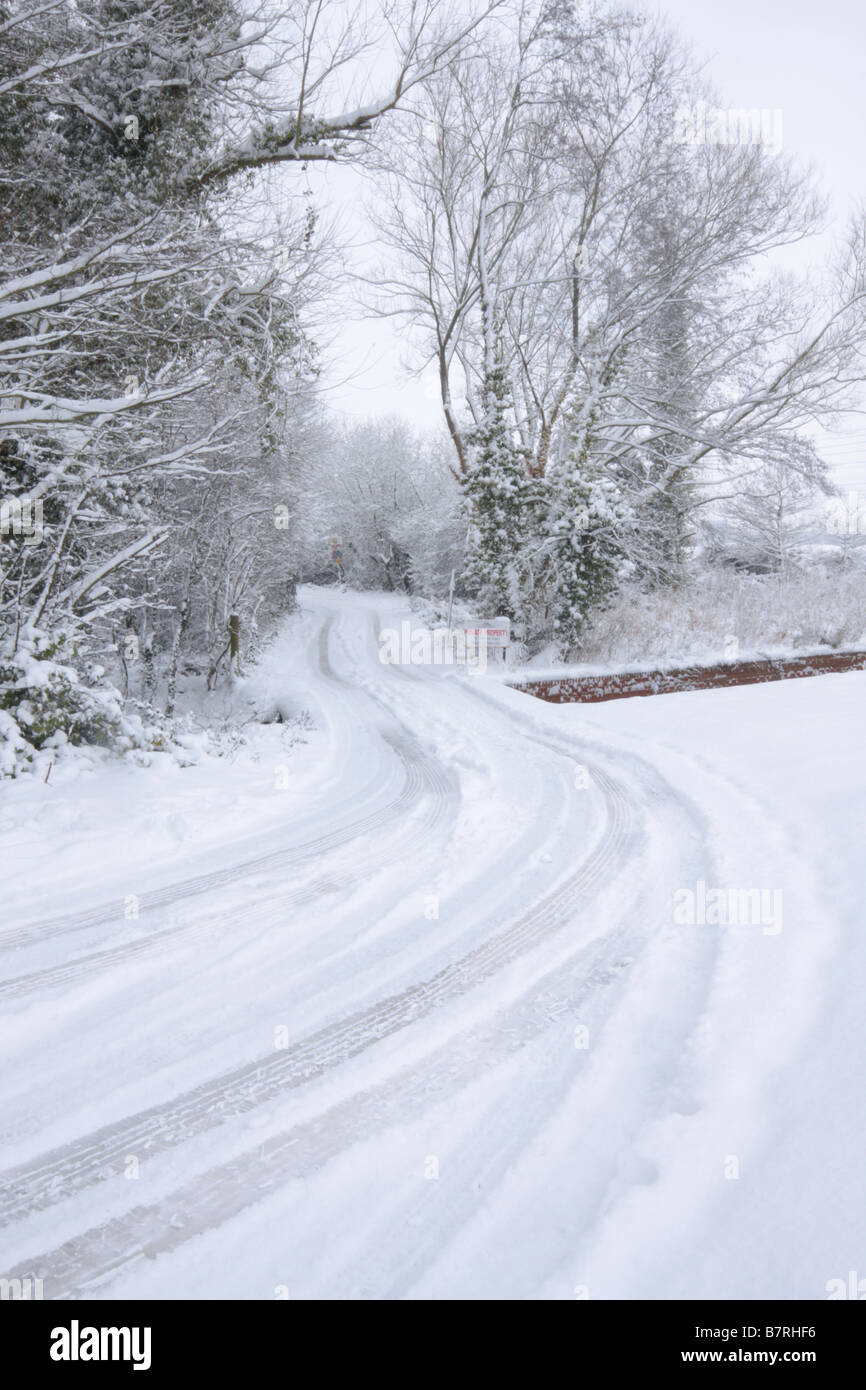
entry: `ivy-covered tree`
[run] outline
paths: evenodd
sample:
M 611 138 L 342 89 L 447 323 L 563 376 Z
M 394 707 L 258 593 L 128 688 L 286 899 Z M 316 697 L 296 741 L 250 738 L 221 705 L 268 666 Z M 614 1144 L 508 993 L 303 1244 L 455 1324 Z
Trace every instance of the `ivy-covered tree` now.
M 567 657 L 579 643 L 586 621 L 604 605 L 629 570 L 626 552 L 631 523 L 629 507 L 617 483 L 593 470 L 590 460 L 582 453 L 551 469 L 546 480 L 549 502 L 545 527 L 545 547 L 550 593 L 550 609 L 553 634 L 563 657 Z
M 531 582 L 529 547 L 538 519 L 539 496 L 537 482 L 529 477 L 527 452 L 514 435 L 509 381 L 500 362 L 494 360 L 487 374 L 482 395 L 482 418 L 476 429 L 467 434 L 467 468 L 462 482 L 469 509 L 470 535 L 465 574 L 469 584 L 475 588 L 480 602 L 494 615 L 507 616 L 520 623 L 525 617 Z

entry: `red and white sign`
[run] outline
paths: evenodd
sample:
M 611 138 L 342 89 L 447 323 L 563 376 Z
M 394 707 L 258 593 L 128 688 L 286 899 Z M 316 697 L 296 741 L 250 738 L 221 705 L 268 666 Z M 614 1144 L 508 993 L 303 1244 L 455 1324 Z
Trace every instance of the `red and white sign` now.
M 510 619 L 501 617 L 481 622 L 476 627 L 464 626 L 457 630 L 464 635 L 464 641 L 469 645 L 474 645 L 477 650 L 483 640 L 488 651 L 504 651 L 510 644 L 511 636 Z

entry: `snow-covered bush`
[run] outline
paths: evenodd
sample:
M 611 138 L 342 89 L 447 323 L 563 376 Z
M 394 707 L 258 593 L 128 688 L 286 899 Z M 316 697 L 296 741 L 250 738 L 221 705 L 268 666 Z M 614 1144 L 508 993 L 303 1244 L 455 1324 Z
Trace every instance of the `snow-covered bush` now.
M 77 653 L 64 635 L 53 637 L 37 632 L 22 639 L 15 654 L 0 661 L 0 708 L 15 712 L 15 718 L 32 747 L 39 749 L 58 731 L 63 731 L 70 742 L 109 745 L 118 734 L 121 714 L 119 693 L 87 686 L 71 663 Z
M 22 636 L 14 653 L 0 654 L 0 777 L 14 777 L 29 772 L 41 772 L 42 767 L 75 749 L 87 746 L 120 753 L 169 748 L 171 736 L 148 715 L 125 709 L 120 693 L 104 680 L 103 668 L 83 662 L 67 634 L 49 634 L 36 630 Z
M 862 571 L 816 568 L 783 576 L 749 574 L 723 569 L 705 569 L 680 586 L 644 592 L 636 585 L 626 585 L 602 612 L 596 614 L 586 630 L 579 650 L 572 650 L 571 658 L 592 664 L 621 665 L 659 661 L 715 660 L 728 656 L 753 656 L 765 651 L 810 651 L 858 646 L 866 643 L 866 578 Z

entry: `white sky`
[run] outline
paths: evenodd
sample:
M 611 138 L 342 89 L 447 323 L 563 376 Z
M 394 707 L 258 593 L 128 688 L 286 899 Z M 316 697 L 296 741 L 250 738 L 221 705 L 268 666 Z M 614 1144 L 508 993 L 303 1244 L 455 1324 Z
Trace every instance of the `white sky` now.
M 866 101 L 863 66 L 866 53 L 866 0 L 726 0 L 722 3 L 666 0 L 644 7 L 667 18 L 694 49 L 725 106 L 782 110 L 784 150 L 813 165 L 823 190 L 830 196 L 837 225 L 844 224 L 850 206 L 866 197 Z M 356 319 L 341 324 L 339 358 L 331 367 L 329 400 L 335 411 L 352 419 L 398 412 L 420 426 L 441 423 L 435 381 L 413 379 L 405 369 L 412 354 L 392 320 L 364 318 L 359 306 Z M 833 461 L 835 477 L 842 487 L 866 488 L 866 416 L 854 416 L 841 434 L 822 440 L 823 453 Z M 327 188 L 327 201 L 358 225 L 351 209 L 363 195 L 363 180 L 351 170 L 316 168 L 309 175 L 318 201 Z M 357 251 L 360 262 L 370 253 Z

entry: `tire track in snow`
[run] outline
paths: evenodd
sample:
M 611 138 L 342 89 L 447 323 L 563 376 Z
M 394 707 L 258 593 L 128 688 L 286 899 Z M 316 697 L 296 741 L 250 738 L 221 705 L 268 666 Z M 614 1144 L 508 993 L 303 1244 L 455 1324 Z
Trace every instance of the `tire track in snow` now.
M 596 783 L 603 795 L 607 821 L 601 839 L 574 875 L 506 929 L 430 977 L 316 1032 L 289 1049 L 245 1065 L 197 1087 L 176 1098 L 116 1122 L 30 1162 L 0 1173 L 0 1218 L 4 1221 L 51 1205 L 99 1181 L 123 1171 L 123 1161 L 130 1152 L 152 1156 L 172 1148 L 226 1120 L 245 1113 L 320 1076 L 483 983 L 520 956 L 532 950 L 606 883 L 609 871 L 621 860 L 631 821 L 628 802 L 618 781 L 596 768 Z
M 294 847 L 273 851 L 218 870 L 209 871 L 138 895 L 140 913 L 146 913 L 230 885 L 240 877 L 263 871 L 283 869 L 313 862 L 322 855 L 380 827 L 392 819 L 398 819 L 419 792 L 418 778 L 413 778 L 412 785 L 403 787 L 395 799 L 365 816 Z M 120 904 L 117 899 L 74 914 L 65 914 L 45 921 L 2 932 L 0 936 L 0 950 L 27 945 L 82 930 L 117 922 Z M 328 641 L 335 617 L 329 613 L 319 635 L 319 664 L 323 675 L 344 687 L 353 688 L 333 670 L 328 653 Z M 442 770 L 428 758 L 426 770 L 434 774 L 438 790 L 442 783 Z M 405 758 L 392 740 L 392 745 L 405 764 Z M 407 738 L 413 738 L 409 730 L 403 730 Z
M 606 823 L 600 841 L 579 870 L 508 929 L 427 980 L 315 1034 L 288 1052 L 240 1069 L 173 1101 L 112 1125 L 5 1174 L 4 1216 L 20 1216 L 47 1206 L 122 1170 L 122 1160 L 132 1149 L 153 1155 L 322 1074 L 486 980 L 564 925 L 577 908 L 584 907 L 622 860 L 631 829 L 631 812 L 622 786 L 596 766 L 592 771 L 605 805 Z M 417 1077 L 414 1073 L 348 1099 L 325 1114 L 202 1176 L 151 1207 L 141 1208 L 91 1230 L 27 1265 L 49 1271 L 49 1297 L 85 1291 L 127 1264 L 177 1245 L 278 1188 L 296 1172 L 308 1171 L 356 1139 L 393 1118 L 393 1103 L 409 1104 Z M 601 940 L 578 948 L 571 961 L 587 962 L 569 988 L 593 989 L 609 982 L 620 967 L 614 957 L 624 949 L 623 924 Z M 522 736 L 572 759 L 586 741 L 556 741 L 530 736 L 521 728 Z M 535 1008 L 539 1026 L 550 1026 L 551 1004 L 548 996 Z M 336 1123 L 340 1115 L 353 1117 L 350 1131 Z M 520 721 L 493 702 L 487 702 L 516 724 Z M 466 1075 L 469 1080 L 482 1058 L 473 1058 Z M 445 1070 L 456 1081 L 453 1062 Z
M 502 1032 L 485 1047 L 471 1050 L 456 1061 L 449 1046 L 439 1050 L 432 1058 L 432 1067 L 402 1071 L 378 1086 L 358 1093 L 313 1119 L 265 1141 L 257 1150 L 248 1152 L 200 1174 L 155 1203 L 133 1208 L 130 1212 L 90 1229 L 44 1254 L 34 1256 L 9 1273 L 13 1279 L 36 1270 L 43 1280 L 46 1299 L 85 1298 L 123 1271 L 176 1248 L 280 1190 L 294 1179 L 304 1178 L 355 1143 L 362 1142 L 393 1122 L 396 1113 L 403 1124 L 477 1077 L 478 1066 L 493 1066 L 511 1050 Z M 522 1019 L 526 1041 L 551 1023 L 545 1009 L 536 1010 L 531 1023 L 525 1006 Z M 604 972 L 588 972 L 585 982 L 588 990 L 610 983 Z
M 201 942 L 220 935 L 229 921 L 234 929 L 257 917 L 256 908 L 215 914 L 205 923 L 183 923 L 118 946 L 96 951 L 64 964 L 0 981 L 0 1000 L 21 998 L 35 992 L 68 984 L 125 964 L 134 959 L 160 956 L 165 945 L 183 940 L 184 945 Z M 430 804 L 411 835 L 402 837 L 395 850 L 379 861 L 380 867 L 400 861 L 411 854 L 417 844 L 429 843 L 429 837 L 442 820 L 450 788 L 432 760 L 412 760 L 396 738 L 383 734 L 383 738 L 395 751 L 406 769 L 406 779 L 400 794 L 379 817 L 356 823 L 344 839 L 328 844 L 331 851 L 411 810 L 422 797 L 428 798 Z M 369 875 L 369 860 L 355 870 L 329 874 L 299 889 L 280 895 L 280 911 L 283 918 L 302 907 L 320 900 L 324 895 L 351 891 Z M 245 863 L 225 882 L 236 883 L 252 866 Z M 295 858 L 283 862 L 282 867 L 297 867 L 301 859 Z M 311 853 L 304 856 L 304 860 L 320 857 Z
M 403 1125 L 477 1078 L 481 1068 L 491 1068 L 580 1008 L 583 1021 L 585 1000 L 603 1005 L 606 990 L 615 987 L 646 938 L 646 911 L 632 904 L 609 933 L 580 947 L 508 1005 L 446 1041 L 421 1062 L 332 1106 L 329 1110 L 198 1176 L 163 1198 L 93 1228 L 20 1267 L 41 1272 L 49 1298 L 87 1297 L 118 1275 L 171 1250 L 235 1216 L 296 1179 L 306 1177 L 353 1144 L 360 1143 L 396 1120 Z M 585 905 L 586 887 L 572 880 L 504 935 L 513 939 L 530 925 L 526 919 L 545 920 L 548 931 L 564 924 L 575 905 Z M 439 1239 L 420 1242 L 414 1227 L 407 1238 L 408 1254 L 399 1275 L 389 1267 L 387 1289 L 374 1296 L 401 1297 L 407 1278 L 417 1277 L 441 1249 Z M 557 1105 L 570 1080 L 566 1068 L 544 1094 L 534 1086 L 529 1108 L 539 1124 Z M 500 1156 L 499 1171 L 505 1171 L 525 1141 L 537 1132 L 535 1125 L 529 1134 L 513 1137 Z M 465 1182 L 462 1203 L 450 1212 L 449 1230 L 459 1230 L 474 1189 Z M 626 814 L 608 846 L 614 858 L 628 836 L 630 817 Z M 692 937 L 695 952 L 715 950 L 715 943 Z M 700 1001 L 677 1026 L 687 1035 Z M 457 964 L 463 967 L 482 956 L 479 950 Z M 612 1176 L 602 1163 L 597 1181 Z M 613 811 L 618 802 L 615 790 L 608 785 Z M 354 1260 L 355 1270 L 364 1268 L 363 1255 Z
M 379 737 L 396 753 L 406 776 L 398 796 L 374 813 L 293 850 L 282 851 L 176 885 L 169 900 L 163 900 L 167 889 L 140 896 L 140 908 L 165 905 L 236 882 L 257 870 L 294 867 L 311 862 L 393 822 L 402 824 L 416 805 L 423 804 L 424 814 L 378 863 L 379 868 L 408 859 L 419 845 L 429 845 L 431 837 L 448 814 L 456 796 L 453 778 L 424 750 L 402 723 L 399 732 L 379 729 Z M 257 919 L 256 909 L 216 913 L 205 923 L 182 923 L 123 944 L 93 952 L 69 962 L 0 981 L 0 1000 L 15 999 L 82 980 L 137 959 L 160 956 L 164 947 L 182 938 L 185 946 L 219 936 L 228 922 L 235 931 L 240 924 Z M 369 859 L 365 852 L 362 863 L 350 871 L 329 874 L 280 898 L 281 917 L 320 899 L 324 894 L 350 891 L 369 876 Z M 334 615 L 327 617 L 319 638 L 319 662 L 322 673 L 345 688 L 353 688 L 332 667 L 327 650 Z M 58 933 L 57 922 L 47 923 L 41 935 L 38 928 L 10 934 L 30 942 Z M 81 914 L 78 919 L 66 919 L 65 932 L 96 924 Z M 102 921 L 117 921 L 117 906 L 110 904 L 96 910 Z M 368 693 L 368 698 L 382 705 L 376 696 Z

